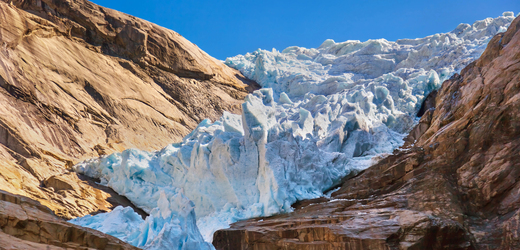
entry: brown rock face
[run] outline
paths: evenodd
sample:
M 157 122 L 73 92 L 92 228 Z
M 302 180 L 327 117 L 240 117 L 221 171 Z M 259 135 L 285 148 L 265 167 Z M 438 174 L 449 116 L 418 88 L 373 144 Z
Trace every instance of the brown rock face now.
M 37 199 L 61 216 L 67 218 L 81 216 L 100 210 L 109 210 L 113 205 L 105 200 L 111 195 L 104 191 L 89 187 L 68 170 L 74 164 L 81 160 L 133 147 L 146 150 L 155 150 L 179 140 L 205 118 L 218 119 L 224 110 L 238 113 L 242 100 L 249 90 L 255 88 L 255 83 L 246 83 L 242 75 L 207 54 L 175 32 L 119 12 L 101 7 L 84 0 L 1 0 L 0 6 L 0 189 Z
M 520 23 L 518 17 L 506 32 L 493 38 L 481 58 L 464 69 L 461 73 L 444 82 L 435 99 L 435 109 L 426 109 L 420 123 L 408 137 L 409 147 L 396 152 L 358 175 L 344 182 L 339 190 L 333 193 L 331 200 L 323 199 L 301 202 L 300 207 L 293 213 L 235 223 L 230 229 L 220 230 L 214 236 L 214 244 L 217 249 L 520 249 Z
M 26 250 L 31 249 L 108 249 L 118 250 L 129 249 L 138 249 L 116 238 L 91 229 L 80 227 L 67 222 L 55 216 L 50 209 L 42 205 L 38 202 L 28 198 L 0 191 L 0 249 L 22 249 Z

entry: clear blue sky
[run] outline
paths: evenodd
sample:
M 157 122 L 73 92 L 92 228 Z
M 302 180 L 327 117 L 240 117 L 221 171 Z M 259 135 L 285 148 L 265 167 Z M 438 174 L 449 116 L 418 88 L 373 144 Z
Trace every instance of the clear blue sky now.
M 294 1 L 272 0 L 255 1 L 251 0 L 172 0 L 168 1 L 152 0 L 145 1 L 129 0 L 93 0 L 97 4 L 124 12 L 144 19 L 176 31 L 214 57 L 223 60 L 228 57 L 253 51 L 260 48 L 269 50 L 273 48 L 280 50 L 293 45 L 311 48 L 317 47 L 325 40 L 330 38 L 336 41 L 377 39 L 382 38 L 393 41 L 402 38 L 415 38 L 453 30 L 460 23 L 469 23 L 489 17 L 498 17 L 505 11 L 515 11 L 515 17 L 520 10 L 520 0 L 432 0 L 428 1 L 418 0 L 375 0 L 311 1 L 306 0 Z

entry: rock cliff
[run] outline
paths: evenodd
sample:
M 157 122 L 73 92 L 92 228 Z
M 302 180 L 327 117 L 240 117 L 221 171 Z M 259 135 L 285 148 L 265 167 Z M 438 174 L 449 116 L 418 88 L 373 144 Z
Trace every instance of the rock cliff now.
M 520 170 L 520 52 L 520 18 L 516 18 L 507 31 L 494 37 L 481 57 L 444 83 L 438 91 L 427 98 L 419 124 L 412 130 L 404 147 L 356 176 L 345 180 L 330 197 L 298 202 L 293 213 L 249 220 L 236 223 L 229 228 L 215 232 L 213 243 L 217 249 L 520 249 Z
M 91 229 L 83 228 L 67 222 L 60 218 L 56 217 L 50 209 L 42 205 L 36 201 L 22 196 L 14 195 L 0 190 L 0 249 L 22 249 L 26 250 L 33 249 L 111 249 L 115 250 L 132 249 L 138 249 L 116 238 Z
M 0 189 L 36 199 L 62 217 L 71 218 L 99 211 L 107 211 L 119 203 L 118 198 L 110 200 L 113 194 L 94 187 L 70 171 L 70 167 L 81 160 L 122 150 L 130 147 L 146 150 L 157 150 L 184 137 L 204 118 L 216 120 L 225 111 L 238 112 L 244 96 L 257 85 L 247 81 L 240 73 L 210 56 L 175 32 L 125 14 L 98 6 L 85 0 L 1 0 L 0 7 Z

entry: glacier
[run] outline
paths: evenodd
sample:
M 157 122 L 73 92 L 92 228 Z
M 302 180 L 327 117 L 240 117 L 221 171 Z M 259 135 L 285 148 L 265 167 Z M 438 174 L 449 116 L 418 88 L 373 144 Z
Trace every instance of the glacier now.
M 130 207 L 125 207 L 119 206 L 108 213 L 104 213 L 93 216 L 89 215 L 79 218 L 72 219 L 68 222 L 101 231 L 108 234 L 119 238 L 135 246 L 141 247 L 146 246 L 146 249 L 154 250 L 167 249 L 194 249 L 207 250 L 214 249 L 210 243 L 204 241 L 200 233 L 197 229 L 195 215 L 193 209 L 194 203 L 181 194 L 177 194 L 169 197 L 164 192 L 160 192 L 156 208 L 152 209 L 149 216 L 144 220 Z
M 417 39 L 353 41 L 337 43 L 328 39 L 318 48 L 289 47 L 280 52 L 260 50 L 226 59 L 226 64 L 241 71 L 245 76 L 258 82 L 262 88 L 248 95 L 243 102 L 241 116 L 225 112 L 218 121 L 205 120 L 179 143 L 173 143 L 154 153 L 132 149 L 79 163 L 73 167 L 75 171 L 100 180 L 101 184 L 108 186 L 151 215 L 144 220 L 129 208 L 118 207 L 109 213 L 73 219 L 71 223 L 96 229 L 112 235 L 144 249 L 213 249 L 211 243 L 213 232 L 239 220 L 293 211 L 291 205 L 298 200 L 317 198 L 334 186 L 346 175 L 365 169 L 385 155 L 402 145 L 404 137 L 417 120 L 415 115 L 425 97 L 445 80 L 479 57 L 492 37 L 499 32 L 504 32 L 515 17 L 512 12 L 505 12 L 502 16 L 478 21 L 473 24 L 460 24 L 453 31 Z

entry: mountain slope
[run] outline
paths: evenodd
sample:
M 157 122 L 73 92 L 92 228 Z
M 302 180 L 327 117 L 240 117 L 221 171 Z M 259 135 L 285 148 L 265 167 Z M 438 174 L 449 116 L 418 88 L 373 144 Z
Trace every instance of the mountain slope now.
M 109 210 L 112 205 L 105 200 L 111 195 L 87 185 L 69 171 L 71 166 L 81 160 L 122 150 L 131 147 L 147 150 L 156 150 L 185 136 L 204 118 L 218 119 L 224 110 L 239 112 L 241 102 L 253 85 L 247 85 L 242 75 L 207 54 L 175 32 L 128 15 L 81 0 L 52 0 L 12 1 L 2 0 L 0 4 L 0 158 L 0 189 L 37 199 L 61 216 L 68 218 L 85 215 L 98 210 Z
M 344 181 L 340 189 L 332 193 L 331 197 L 299 202 L 295 212 L 287 214 L 235 223 L 230 228 L 216 231 L 213 242 L 217 249 L 516 249 L 520 248 L 520 240 L 518 236 L 520 212 L 520 171 L 520 142 L 519 117 L 520 99 L 520 18 L 516 17 L 507 32 L 496 35 L 490 42 L 481 57 L 445 82 L 436 94 L 432 94 L 425 103 L 430 103 L 420 121 L 407 138 L 407 147 L 400 150 L 354 177 Z

